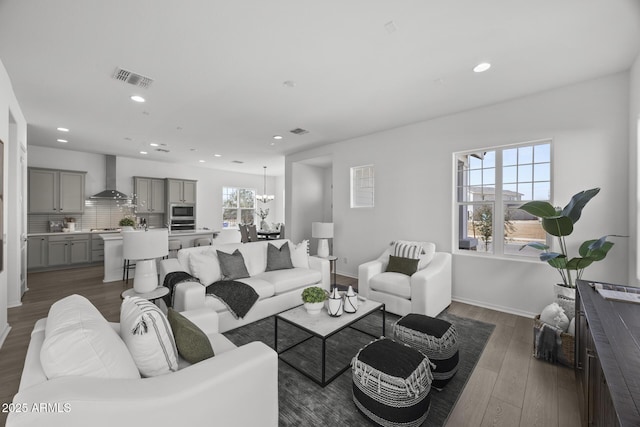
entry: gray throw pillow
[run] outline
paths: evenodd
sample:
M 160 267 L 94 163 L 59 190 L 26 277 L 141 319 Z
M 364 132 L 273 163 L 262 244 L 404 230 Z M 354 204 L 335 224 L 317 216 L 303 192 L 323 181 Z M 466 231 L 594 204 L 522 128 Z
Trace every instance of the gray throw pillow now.
M 223 280 L 232 280 L 251 277 L 250 276 L 245 265 L 243 256 L 237 248 L 232 254 L 230 254 L 217 250 L 218 257 Z
M 285 269 L 292 269 L 293 267 L 288 242 L 286 242 L 279 248 L 278 248 L 270 243 L 268 244 L 267 259 L 267 265 L 265 271 L 269 271 Z
M 404 274 L 410 276 L 414 274 L 417 270 L 419 259 L 414 259 L 394 256 L 390 254 L 388 266 L 385 272 L 395 272 Z
M 172 329 L 178 352 L 189 363 L 194 364 L 214 356 L 214 351 L 206 334 L 196 325 L 178 312 L 169 307 L 167 317 Z

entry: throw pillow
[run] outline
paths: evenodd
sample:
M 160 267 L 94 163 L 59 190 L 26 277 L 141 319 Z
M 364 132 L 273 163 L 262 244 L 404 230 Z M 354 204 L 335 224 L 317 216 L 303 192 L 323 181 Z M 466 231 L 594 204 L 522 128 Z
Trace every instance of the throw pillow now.
M 292 269 L 293 267 L 288 242 L 286 242 L 279 248 L 270 243 L 268 244 L 267 253 L 267 265 L 265 271 L 271 271 L 285 269 Z
M 389 255 L 389 262 L 387 267 L 386 272 L 395 272 L 404 274 L 410 276 L 414 274 L 417 270 L 419 259 L 406 258 Z
M 423 252 L 423 248 L 419 243 L 415 242 L 397 241 L 394 246 L 394 250 L 393 255 L 397 257 L 410 258 L 415 259 L 419 259 Z
M 309 269 L 309 263 L 308 246 L 309 240 L 303 240 L 303 241 L 295 245 L 290 249 L 291 257 L 291 261 L 294 268 L 302 268 Z
M 178 362 L 177 351 L 171 327 L 165 315 L 156 305 L 145 299 L 133 296 L 125 298 L 121 306 L 120 321 L 120 334 L 136 364 L 141 374 L 146 377 L 151 377 L 170 373 L 178 370 Z
M 220 280 L 221 276 L 221 272 L 217 255 L 216 255 L 215 251 L 209 250 L 207 251 L 191 253 L 188 258 L 189 262 L 189 267 L 191 274 L 199 279 L 201 283 L 205 286 Z
M 570 322 L 563 309 L 556 303 L 552 303 L 544 308 L 540 316 L 540 320 L 543 322 L 553 326 L 562 330 L 562 331 L 566 331 L 568 327 Z
M 222 280 L 233 280 L 250 277 L 246 267 L 242 253 L 237 249 L 231 254 L 230 254 L 217 250 L 217 253 L 222 273 Z
M 178 312 L 169 307 L 167 316 L 174 334 L 175 340 L 179 354 L 189 363 L 194 364 L 214 356 L 214 351 L 206 334 L 196 325 Z
M 50 308 L 45 327 L 45 338 L 40 353 L 40 359 L 43 370 L 48 379 L 69 376 L 80 376 L 104 378 L 139 379 L 140 374 L 126 346 L 117 333 L 95 307 L 85 297 L 78 295 L 72 295 L 56 302 Z

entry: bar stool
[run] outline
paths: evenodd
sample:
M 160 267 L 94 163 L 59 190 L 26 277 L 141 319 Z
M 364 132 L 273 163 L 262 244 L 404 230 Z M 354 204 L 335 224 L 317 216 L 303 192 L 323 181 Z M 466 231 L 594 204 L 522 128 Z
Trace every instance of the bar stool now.
M 125 231 L 121 232 L 123 240 L 123 258 L 129 260 L 137 260 L 133 286 L 136 293 L 145 293 L 150 292 L 158 287 L 158 279 L 156 263 L 156 259 L 164 257 L 168 254 L 168 229 L 157 229 L 159 230 L 139 231 Z
M 175 252 L 175 253 L 177 257 L 177 253 L 181 248 L 182 250 L 182 244 L 180 240 L 178 239 L 169 239 L 168 244 L 168 251 L 169 253 L 166 258 L 168 258 L 171 253 Z
M 194 240 L 194 246 L 198 247 L 199 246 L 203 246 L 212 245 L 212 239 L 210 238 L 199 238 Z

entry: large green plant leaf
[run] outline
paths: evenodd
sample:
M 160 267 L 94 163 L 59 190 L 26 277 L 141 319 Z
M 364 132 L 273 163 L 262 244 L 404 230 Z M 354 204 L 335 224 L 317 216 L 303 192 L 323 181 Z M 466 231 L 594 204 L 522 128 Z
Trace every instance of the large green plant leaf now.
M 562 215 L 570 218 L 571 222 L 575 224 L 579 219 L 582 211 L 585 206 L 593 197 L 599 193 L 600 188 L 594 188 L 592 189 L 583 191 L 578 193 L 574 195 L 570 201 L 565 207 L 562 212 Z
M 566 268 L 570 270 L 577 270 L 584 269 L 595 261 L 594 259 L 588 258 L 574 257 L 576 258 L 573 258 L 567 262 Z
M 530 214 L 540 218 L 553 217 L 558 215 L 555 208 L 549 203 L 544 201 L 531 201 L 526 203 L 518 208 Z
M 607 235 L 597 240 L 589 240 L 584 242 L 580 247 L 578 251 L 582 257 L 586 257 L 595 261 L 599 261 L 605 258 L 607 254 L 610 250 L 613 247 L 614 243 L 606 241 Z
M 551 259 L 547 259 L 547 263 L 551 266 L 558 269 L 565 269 L 567 264 L 567 260 L 565 255 L 561 254 L 556 254 L 557 256 Z M 542 255 L 541 253 L 541 257 L 542 259 Z
M 542 219 L 542 226 L 545 231 L 550 234 L 558 237 L 567 236 L 571 234 L 573 230 L 573 223 L 569 217 L 563 216 L 555 216 L 553 217 L 547 217 Z
M 522 245 L 519 250 L 523 250 L 526 247 L 531 247 L 538 250 L 545 251 L 549 249 L 549 247 L 548 245 L 537 242 L 529 242 L 529 243 Z

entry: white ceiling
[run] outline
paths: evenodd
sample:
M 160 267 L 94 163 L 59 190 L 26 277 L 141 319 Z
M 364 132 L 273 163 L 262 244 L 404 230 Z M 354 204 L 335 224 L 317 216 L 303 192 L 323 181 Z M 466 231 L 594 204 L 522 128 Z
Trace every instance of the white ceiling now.
M 628 69 L 640 50 L 640 3 L 636 0 L 457 0 L 354 0 L 344 1 L 272 0 L 268 1 L 170 0 L 0 0 L 0 55 L 27 120 L 28 144 L 173 162 L 259 174 L 267 164 L 269 176 L 284 173 L 284 154 L 489 104 Z M 111 79 L 117 66 L 155 79 L 150 89 L 142 89 Z M 490 70 L 479 75 L 470 69 L 483 60 L 494 64 Z M 170 154 L 154 152 L 149 142 L 165 144 Z M 139 93 L 148 100 L 143 104 L 132 103 L 128 96 Z M 310 131 L 299 137 L 288 131 L 300 127 Z M 65 136 L 56 131 L 59 125 L 72 130 Z M 280 142 L 271 139 L 276 133 L 285 136 Z M 62 136 L 70 142 L 64 145 L 55 141 Z M 284 85 L 285 80 L 295 82 L 294 88 Z

